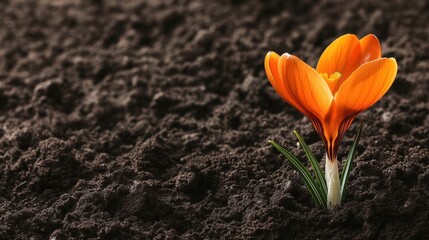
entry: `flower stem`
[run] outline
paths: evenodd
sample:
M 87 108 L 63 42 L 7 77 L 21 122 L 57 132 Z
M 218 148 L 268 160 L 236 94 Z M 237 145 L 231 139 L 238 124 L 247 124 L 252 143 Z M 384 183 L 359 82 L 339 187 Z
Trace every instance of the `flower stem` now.
M 327 205 L 328 209 L 332 209 L 334 207 L 341 204 L 341 200 L 340 183 L 338 167 L 338 163 L 336 159 L 328 159 L 328 157 L 326 157 L 325 172 L 325 177 L 327 185 L 328 192 L 327 197 Z

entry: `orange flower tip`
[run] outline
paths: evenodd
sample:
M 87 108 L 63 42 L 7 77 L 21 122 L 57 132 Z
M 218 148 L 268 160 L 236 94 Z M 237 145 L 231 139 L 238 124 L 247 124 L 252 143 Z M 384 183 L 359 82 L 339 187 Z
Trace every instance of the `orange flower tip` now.
M 378 40 L 378 38 L 373 34 L 368 34 L 364 37 L 370 37 L 375 39 Z
M 392 62 L 392 65 L 393 63 L 395 67 L 395 71 L 396 73 L 398 68 L 396 59 L 392 57 L 391 57 L 387 59 L 388 61 Z
M 288 53 L 285 53 L 281 55 L 284 56 L 287 58 L 291 57 L 292 55 Z
M 394 62 L 397 63 L 395 58 L 391 57 L 387 59 L 389 59 L 389 60 Z
M 270 52 L 267 52 L 265 59 L 267 60 L 271 59 L 269 58 L 272 57 L 275 53 L 276 55 L 276 53 L 272 51 L 268 51 Z

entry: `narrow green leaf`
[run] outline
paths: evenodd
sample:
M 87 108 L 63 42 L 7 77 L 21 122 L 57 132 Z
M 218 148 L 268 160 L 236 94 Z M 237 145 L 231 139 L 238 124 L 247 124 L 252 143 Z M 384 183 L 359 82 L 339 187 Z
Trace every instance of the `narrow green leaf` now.
M 297 131 L 293 131 L 296 136 L 298 139 L 307 157 L 311 164 L 316 177 L 317 183 L 319 186 L 320 192 L 322 196 L 326 199 L 327 195 L 327 188 L 326 181 L 323 174 L 318 161 L 316 159 L 314 155 L 311 151 L 308 146 L 303 139 L 298 133 Z
M 271 140 L 267 141 L 274 146 L 279 152 L 283 154 L 290 164 L 292 164 L 299 173 L 311 195 L 313 199 L 318 207 L 326 208 L 327 204 L 326 203 L 326 198 L 323 198 L 320 193 L 316 184 L 311 174 L 305 167 L 297 158 L 284 148 L 282 146 Z
M 362 121 L 359 125 L 357 133 L 349 153 L 346 159 L 345 165 L 343 166 L 340 183 L 341 185 L 341 200 L 343 200 L 345 195 L 345 190 L 348 178 L 349 175 L 351 170 L 352 164 L 354 160 L 357 146 L 359 141 L 363 125 Z

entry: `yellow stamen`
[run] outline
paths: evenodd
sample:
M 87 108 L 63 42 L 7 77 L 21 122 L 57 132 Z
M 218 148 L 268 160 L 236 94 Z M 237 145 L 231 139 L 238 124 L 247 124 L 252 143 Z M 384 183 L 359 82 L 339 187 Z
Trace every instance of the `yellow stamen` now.
M 339 72 L 335 72 L 329 75 L 326 73 L 319 73 L 321 77 L 322 76 L 329 86 L 331 90 L 331 92 L 334 92 L 335 86 L 337 82 L 337 80 L 341 78 L 341 74 Z

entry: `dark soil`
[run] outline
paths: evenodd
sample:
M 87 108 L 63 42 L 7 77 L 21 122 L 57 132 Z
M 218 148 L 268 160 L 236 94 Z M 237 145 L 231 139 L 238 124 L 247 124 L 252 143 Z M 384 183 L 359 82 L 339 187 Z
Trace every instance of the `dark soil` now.
M 0 7 L 0 239 L 371 239 L 429 239 L 429 14 L 429 1 L 295 1 L 273 0 L 172 1 L 164 0 L 117 1 L 87 0 L 40 1 L 2 0 Z M 267 142 L 268 138 L 277 140 L 305 161 L 304 153 L 297 146 L 292 130 L 300 132 L 320 160 L 323 156 L 323 145 L 307 119 L 280 99 L 269 84 L 262 66 L 266 51 L 291 52 L 314 66 L 323 50 L 333 39 L 349 31 L 361 37 L 372 32 L 382 41 L 384 55 L 397 58 L 399 69 L 397 80 L 383 99 L 359 117 L 365 125 L 355 164 L 349 180 L 348 194 L 343 205 L 331 211 L 317 209 L 298 175 Z M 356 122 L 346 136 L 340 148 L 340 157 L 344 159 L 356 131 Z

